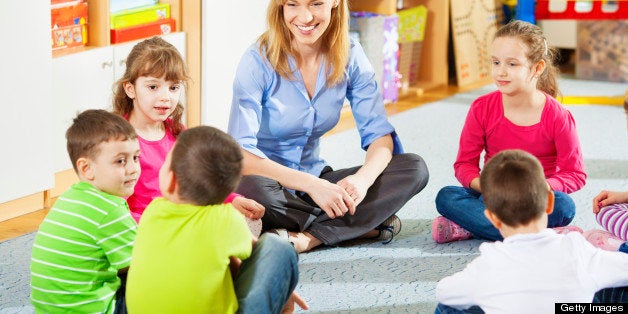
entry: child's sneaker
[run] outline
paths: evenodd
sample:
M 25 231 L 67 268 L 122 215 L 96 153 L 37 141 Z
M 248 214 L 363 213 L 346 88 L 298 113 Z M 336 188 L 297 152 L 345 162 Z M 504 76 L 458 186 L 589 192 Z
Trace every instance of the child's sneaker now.
M 604 250 L 611 251 L 617 251 L 621 244 L 626 242 L 620 238 L 615 236 L 609 232 L 597 229 L 593 230 L 589 230 L 583 233 L 586 240 L 596 247 Z
M 556 227 L 552 228 L 557 234 L 566 234 L 572 232 L 577 232 L 582 234 L 583 232 L 583 231 L 580 227 L 571 225 L 571 226 Z
M 439 216 L 434 219 L 432 226 L 432 236 L 433 240 L 437 243 L 444 243 L 456 241 L 465 240 L 471 238 L 472 234 L 468 231 L 461 227 L 455 223 L 442 216 Z

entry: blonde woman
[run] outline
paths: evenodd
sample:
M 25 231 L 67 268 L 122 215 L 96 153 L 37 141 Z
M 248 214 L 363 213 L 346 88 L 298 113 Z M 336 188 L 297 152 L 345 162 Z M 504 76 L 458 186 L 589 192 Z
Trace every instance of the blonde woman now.
M 236 192 L 262 203 L 267 212 L 262 219 L 265 232 L 271 230 L 292 242 L 298 252 L 307 251 L 321 244 L 334 245 L 342 241 L 361 237 L 376 238 L 389 242 L 400 230 L 401 224 L 395 213 L 411 198 L 424 188 L 428 180 L 428 172 L 424 160 L 416 154 L 405 154 L 393 126 L 388 122 L 379 90 L 374 78 L 374 71 L 359 43 L 348 38 L 348 6 L 346 0 L 270 0 L 267 12 L 267 29 L 242 57 L 236 74 L 229 126 L 229 132 L 241 146 L 244 155 L 243 170 L 244 176 Z M 363 164 L 352 168 L 333 170 L 319 155 L 320 137 L 337 124 L 345 98 L 349 101 L 366 156 Z

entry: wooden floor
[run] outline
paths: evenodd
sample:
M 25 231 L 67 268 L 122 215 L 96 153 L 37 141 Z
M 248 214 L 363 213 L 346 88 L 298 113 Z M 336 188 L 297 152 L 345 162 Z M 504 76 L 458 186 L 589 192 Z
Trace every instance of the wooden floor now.
M 433 102 L 455 94 L 477 88 L 485 84 L 483 83 L 463 88 L 459 88 L 455 86 L 445 86 L 428 91 L 421 94 L 406 95 L 398 101 L 394 103 L 386 104 L 387 115 L 391 115 L 417 107 L 423 104 Z M 4 221 L 0 222 L 0 242 L 20 236 L 37 230 L 49 209 L 43 209 L 28 214 Z M 350 129 L 355 127 L 355 123 L 352 117 L 350 110 L 346 110 L 341 113 L 341 118 L 339 124 L 327 134 L 331 134 Z

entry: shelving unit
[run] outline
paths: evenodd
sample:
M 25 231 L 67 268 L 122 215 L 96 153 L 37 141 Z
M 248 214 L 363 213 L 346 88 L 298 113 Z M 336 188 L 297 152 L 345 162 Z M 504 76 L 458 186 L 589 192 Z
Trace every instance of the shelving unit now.
M 411 86 L 406 90 L 400 90 L 400 98 L 409 95 L 414 95 L 421 94 L 425 91 L 448 85 L 448 49 L 449 27 L 449 1 L 443 0 L 403 0 L 402 3 L 402 9 L 423 5 L 428 9 L 427 23 L 425 29 L 425 37 L 422 48 L 419 69 L 419 82 Z M 365 11 L 388 15 L 396 13 L 398 0 L 349 0 L 350 11 Z
M 53 51 L 53 58 L 81 52 L 87 50 L 99 47 L 111 46 L 111 41 L 109 21 L 110 21 L 109 0 L 87 0 L 88 6 L 88 17 L 87 21 L 88 33 L 88 44 L 84 47 L 80 47 L 60 49 Z M 159 3 L 165 3 L 170 4 L 170 17 L 176 21 L 176 32 L 182 31 L 182 0 L 160 0 Z
M 68 111 L 75 115 L 76 109 L 101 108 L 107 105 L 116 68 L 135 42 L 110 44 L 109 7 L 109 0 L 88 0 L 88 45 L 81 47 L 42 51 L 51 58 L 46 62 L 52 62 L 52 73 L 45 71 L 39 77 L 52 77 L 46 85 L 51 84 L 53 89 L 52 98 L 45 102 L 36 102 L 51 108 L 52 114 L 45 115 L 47 120 L 53 127 L 40 123 L 46 130 L 33 129 L 33 132 L 43 134 L 38 144 L 35 140 L 31 145 L 50 149 L 39 150 L 39 156 L 33 155 L 36 160 L 45 158 L 53 164 L 56 156 L 62 156 L 66 160 L 65 145 L 57 145 L 60 124 L 66 123 L 58 117 L 65 119 Z M 185 96 L 187 127 L 199 125 L 201 108 L 201 73 L 200 69 L 201 51 L 201 0 L 160 0 L 159 3 L 170 3 L 171 18 L 176 21 L 176 32 L 164 36 L 182 51 L 187 62 L 191 79 Z M 38 181 L 54 181 L 53 188 L 43 191 L 32 184 L 32 194 L 22 193 L 23 197 L 0 203 L 0 221 L 8 219 L 40 209 L 51 206 L 57 196 L 78 179 L 70 166 L 59 167 L 59 162 L 52 169 L 37 173 Z M 50 15 L 50 1 L 37 0 L 34 9 L 44 15 Z M 49 22 L 40 17 L 41 23 L 33 32 L 42 36 L 50 36 Z M 65 114 L 59 113 L 56 107 L 69 105 Z M 71 93 L 67 87 L 77 80 L 79 83 Z M 45 188 L 52 186 L 48 183 Z M 105 76 L 105 81 L 100 79 Z

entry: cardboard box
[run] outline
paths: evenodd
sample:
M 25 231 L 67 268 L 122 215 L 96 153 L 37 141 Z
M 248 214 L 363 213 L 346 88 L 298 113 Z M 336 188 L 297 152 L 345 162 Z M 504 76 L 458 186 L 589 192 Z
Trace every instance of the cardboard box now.
M 624 20 L 609 20 L 607 21 L 578 21 L 577 30 L 577 41 L 575 71 L 576 77 L 580 79 L 585 79 L 618 82 L 628 82 L 628 45 L 628 21 Z
M 110 33 L 111 37 L 111 44 L 130 41 L 155 36 L 168 34 L 175 31 L 175 20 L 167 18 L 167 19 L 159 20 L 151 23 L 117 29 L 111 29 Z
M 170 18 L 170 4 L 156 4 L 158 5 L 144 7 L 112 13 L 110 17 L 110 29 L 116 29 L 138 25 L 153 22 L 162 19 Z
M 455 68 L 458 87 L 476 83 L 485 82 L 489 82 L 491 78 L 491 66 L 490 47 L 495 34 L 500 24 L 503 13 L 500 0 L 451 0 L 452 35 L 454 47 Z

